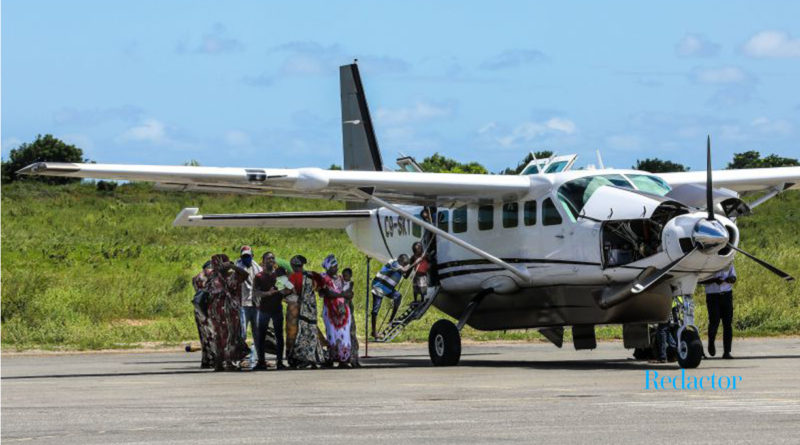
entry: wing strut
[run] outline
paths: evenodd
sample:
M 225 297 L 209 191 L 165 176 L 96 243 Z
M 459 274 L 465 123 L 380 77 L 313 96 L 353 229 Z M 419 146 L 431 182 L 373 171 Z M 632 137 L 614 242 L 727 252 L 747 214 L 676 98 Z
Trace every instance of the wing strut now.
M 519 269 L 495 256 L 476 247 L 468 243 L 406 211 L 394 205 L 374 196 L 362 191 L 362 196 L 376 204 L 387 208 L 400 215 L 413 221 L 426 229 L 447 240 L 509 271 L 521 279 L 526 285 L 532 281 L 527 269 Z

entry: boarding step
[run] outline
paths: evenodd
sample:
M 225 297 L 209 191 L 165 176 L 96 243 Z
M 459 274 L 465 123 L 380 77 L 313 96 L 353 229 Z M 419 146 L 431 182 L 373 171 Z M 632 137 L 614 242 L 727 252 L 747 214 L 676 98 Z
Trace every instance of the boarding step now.
M 382 331 L 378 335 L 375 341 L 381 343 L 389 342 L 396 338 L 410 323 L 421 318 L 430 307 L 438 294 L 440 286 L 429 287 L 425 298 L 421 301 L 416 303 L 412 302 L 404 312 L 398 316 Z

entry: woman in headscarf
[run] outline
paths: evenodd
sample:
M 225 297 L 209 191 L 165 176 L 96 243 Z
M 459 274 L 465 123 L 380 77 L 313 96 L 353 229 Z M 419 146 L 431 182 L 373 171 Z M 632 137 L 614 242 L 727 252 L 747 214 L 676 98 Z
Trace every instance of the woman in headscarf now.
M 338 275 L 338 262 L 334 255 L 330 254 L 323 260 L 322 267 L 327 271 L 320 276 L 319 294 L 323 299 L 323 319 L 326 329 L 327 341 L 329 345 L 328 352 L 328 360 L 329 364 L 338 363 L 340 367 L 349 366 L 351 355 L 351 345 L 350 330 L 352 319 L 351 312 L 343 293 L 343 282 L 342 277 Z
M 212 265 L 213 271 L 206 284 L 206 290 L 211 297 L 208 309 L 209 318 L 213 327 L 213 339 L 210 343 L 212 347 L 216 371 L 237 369 L 239 362 L 251 353 L 241 334 L 240 311 L 240 287 L 243 280 L 247 278 L 247 273 L 234 265 L 224 253 L 212 256 Z
M 286 322 L 286 356 L 289 366 L 296 368 L 317 367 L 325 362 L 325 357 L 322 345 L 318 336 L 316 295 L 314 291 L 315 287 L 315 280 L 312 274 L 304 271 L 303 266 L 307 261 L 303 256 L 297 255 L 291 259 L 290 263 L 293 271 L 289 278 L 294 288 L 295 293 L 285 299 L 287 303 Z

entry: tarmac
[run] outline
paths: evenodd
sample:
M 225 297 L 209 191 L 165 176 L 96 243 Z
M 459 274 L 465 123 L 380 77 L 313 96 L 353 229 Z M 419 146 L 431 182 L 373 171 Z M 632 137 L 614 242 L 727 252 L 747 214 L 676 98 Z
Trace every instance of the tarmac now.
M 800 338 L 735 340 L 734 360 L 708 359 L 685 376 L 739 377 L 736 390 L 706 390 L 645 389 L 647 376 L 677 377 L 680 387 L 681 371 L 676 364 L 655 364 L 633 360 L 619 342 L 600 343 L 593 352 L 536 343 L 482 343 L 465 345 L 460 366 L 447 368 L 431 367 L 425 345 L 372 346 L 362 369 L 348 369 L 217 373 L 199 369 L 199 353 L 167 352 L 82 354 L 2 355 L 2 443 L 28 442 L 49 444 L 148 443 L 313 443 L 317 444 L 398 443 L 646 443 L 800 443 Z

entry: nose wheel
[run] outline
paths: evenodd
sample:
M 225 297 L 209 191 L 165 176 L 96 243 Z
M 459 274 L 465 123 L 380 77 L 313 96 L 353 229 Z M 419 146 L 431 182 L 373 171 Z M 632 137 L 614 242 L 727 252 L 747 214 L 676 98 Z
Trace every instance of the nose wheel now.
M 459 331 L 455 324 L 447 320 L 442 319 L 434 323 L 430 331 L 428 342 L 429 344 L 429 353 L 431 361 L 434 366 L 453 366 L 457 365 L 460 359 L 461 351 L 461 341 Z

